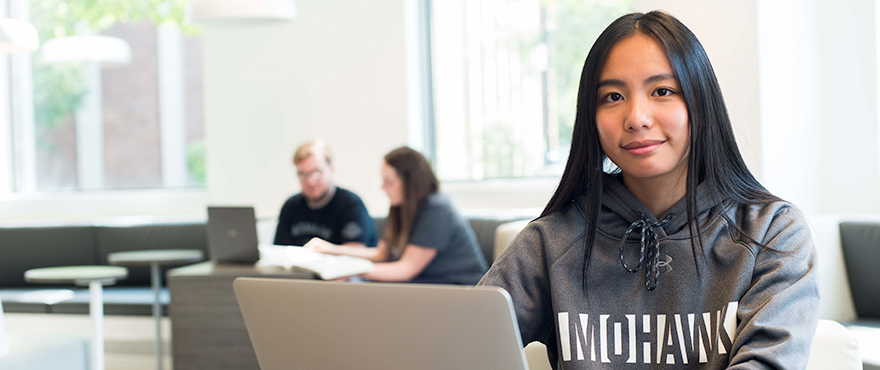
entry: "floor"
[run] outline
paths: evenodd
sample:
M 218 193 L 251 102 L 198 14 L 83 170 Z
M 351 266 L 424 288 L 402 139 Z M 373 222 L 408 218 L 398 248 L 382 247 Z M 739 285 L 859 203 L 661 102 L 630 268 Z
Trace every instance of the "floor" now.
M 104 316 L 105 351 L 105 370 L 154 370 L 158 367 L 155 355 L 155 323 L 153 317 L 147 316 Z M 31 335 L 78 335 L 90 338 L 91 332 L 91 322 L 88 315 L 63 314 L 43 314 L 5 313 L 3 316 L 7 335 L 12 336 L 18 333 L 27 333 Z M 173 369 L 170 353 L 170 321 L 166 316 L 162 321 L 162 329 L 164 349 L 163 364 L 163 370 Z

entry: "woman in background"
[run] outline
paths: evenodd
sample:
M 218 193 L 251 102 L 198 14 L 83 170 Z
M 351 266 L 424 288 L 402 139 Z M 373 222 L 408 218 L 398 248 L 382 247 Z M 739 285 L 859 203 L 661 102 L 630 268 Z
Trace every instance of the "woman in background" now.
M 439 183 L 428 162 L 422 154 L 408 147 L 402 147 L 392 151 L 385 156 L 381 169 L 382 187 L 389 199 L 390 207 L 383 237 L 376 248 L 341 246 L 316 238 L 307 243 L 305 247 L 322 253 L 362 257 L 375 262 L 373 271 L 362 276 L 368 280 L 390 282 L 409 282 L 472 285 L 479 281 L 487 269 L 487 264 L 482 254 L 473 231 L 465 219 L 456 211 L 448 197 L 438 192 Z
M 550 361 L 555 369 L 642 369 L 665 368 L 723 369 L 805 369 L 817 321 L 819 305 L 815 249 L 805 217 L 795 206 L 772 195 L 751 174 L 740 155 L 719 86 L 706 53 L 694 34 L 673 16 L 659 12 L 629 14 L 614 21 L 597 39 L 586 58 L 580 82 L 573 138 L 569 159 L 557 190 L 538 219 L 531 222 L 496 260 L 480 284 L 504 287 L 512 297 L 523 342 L 540 341 L 547 345 Z

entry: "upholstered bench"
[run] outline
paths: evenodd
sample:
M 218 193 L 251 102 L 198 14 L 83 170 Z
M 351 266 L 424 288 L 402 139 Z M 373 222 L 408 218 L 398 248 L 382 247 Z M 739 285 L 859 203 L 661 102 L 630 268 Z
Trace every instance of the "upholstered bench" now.
M 0 225 L 0 294 L 5 312 L 88 313 L 88 291 L 82 288 L 64 285 L 52 286 L 38 286 L 24 282 L 24 271 L 35 268 L 78 265 L 108 265 L 107 255 L 114 252 L 159 249 L 195 249 L 207 252 L 204 220 L 178 222 L 51 225 Z M 148 265 L 129 268 L 129 277 L 104 290 L 105 315 L 151 315 L 153 298 Z M 160 295 L 163 306 L 168 304 L 168 291 L 164 288 Z M 179 266 L 162 266 L 162 275 L 167 269 Z

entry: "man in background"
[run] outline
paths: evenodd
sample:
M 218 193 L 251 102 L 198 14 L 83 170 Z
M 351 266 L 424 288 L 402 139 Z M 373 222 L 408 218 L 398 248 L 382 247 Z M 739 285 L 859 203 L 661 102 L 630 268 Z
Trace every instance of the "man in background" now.
M 294 153 L 293 160 L 301 186 L 302 192 L 289 198 L 281 209 L 274 241 L 275 245 L 291 245 L 302 246 L 314 237 L 318 237 L 336 244 L 359 246 L 375 246 L 377 242 L 377 235 L 373 221 L 360 198 L 355 193 L 333 185 L 334 170 L 331 151 L 327 144 L 321 140 L 314 140 L 302 144 Z

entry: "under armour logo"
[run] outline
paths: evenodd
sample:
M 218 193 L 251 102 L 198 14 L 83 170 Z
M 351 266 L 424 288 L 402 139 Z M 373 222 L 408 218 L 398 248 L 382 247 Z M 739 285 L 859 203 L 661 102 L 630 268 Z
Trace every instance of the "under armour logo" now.
M 668 273 L 672 271 L 671 262 L 673 260 L 671 256 L 667 255 L 664 255 L 665 259 L 658 262 L 658 267 L 660 268 L 664 268 L 663 272 Z

